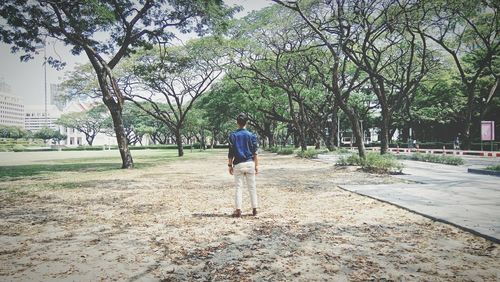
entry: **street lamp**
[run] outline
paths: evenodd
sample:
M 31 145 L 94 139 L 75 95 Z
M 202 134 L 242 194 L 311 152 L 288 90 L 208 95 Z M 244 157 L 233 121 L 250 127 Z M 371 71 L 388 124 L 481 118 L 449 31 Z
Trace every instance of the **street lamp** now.
M 48 120 L 47 101 L 47 64 L 46 45 L 46 38 L 44 41 L 44 101 L 45 119 L 45 124 L 48 128 Z
M 45 37 L 43 44 L 43 46 L 41 45 L 36 46 L 36 49 L 39 50 L 42 48 L 43 48 L 44 56 L 44 64 L 43 62 L 44 70 L 44 106 L 45 122 L 45 126 L 49 127 L 48 126 L 48 122 L 47 103 L 47 54 L 46 50 L 47 40 Z

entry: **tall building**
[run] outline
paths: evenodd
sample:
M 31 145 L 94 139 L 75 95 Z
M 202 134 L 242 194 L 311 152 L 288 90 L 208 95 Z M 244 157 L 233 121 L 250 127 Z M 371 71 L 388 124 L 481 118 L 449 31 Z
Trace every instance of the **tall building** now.
M 48 105 L 47 110 L 47 117 L 45 117 L 45 107 L 41 105 L 33 105 L 25 107 L 25 116 L 24 114 L 25 129 L 34 132 L 38 132 L 41 128 L 46 127 L 52 128 L 57 130 L 59 127 L 54 123 L 61 115 L 61 113 L 56 106 L 52 105 Z
M 55 84 L 51 83 L 50 86 L 50 103 L 48 104 L 54 105 L 60 110 L 58 111 L 63 111 L 67 104 L 63 94 L 62 88 L 61 88 L 60 84 Z
M 22 99 L 10 93 L 11 91 L 10 86 L 3 81 L 3 79 L 0 79 L 0 125 L 13 126 L 24 128 L 24 105 Z

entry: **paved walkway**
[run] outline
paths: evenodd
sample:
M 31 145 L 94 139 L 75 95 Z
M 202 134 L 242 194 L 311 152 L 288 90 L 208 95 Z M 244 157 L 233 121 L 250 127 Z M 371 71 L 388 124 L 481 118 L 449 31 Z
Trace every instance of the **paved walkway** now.
M 409 184 L 404 183 L 385 185 L 342 185 L 341 188 L 364 195 L 396 205 L 431 218 L 451 224 L 488 238 L 500 244 L 500 177 L 467 173 L 468 166 L 454 166 L 412 161 L 402 161 L 405 167 L 403 171 L 404 175 L 394 176 L 414 182 Z M 335 162 L 336 156 L 331 155 L 321 155 L 319 159 L 329 162 Z

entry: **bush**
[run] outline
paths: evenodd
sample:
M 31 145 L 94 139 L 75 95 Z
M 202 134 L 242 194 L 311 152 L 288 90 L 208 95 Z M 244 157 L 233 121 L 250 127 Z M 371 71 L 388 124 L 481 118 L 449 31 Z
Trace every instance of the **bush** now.
M 308 149 L 304 151 L 301 151 L 297 152 L 297 156 L 301 158 L 305 158 L 309 159 L 312 158 L 316 158 L 318 154 L 323 153 L 325 153 L 329 151 L 327 150 L 320 150 L 312 149 Z
M 96 151 L 103 150 L 103 146 L 80 146 L 76 147 L 71 147 L 63 148 L 60 150 L 65 151 Z M 106 150 L 108 147 L 109 146 L 106 146 Z M 116 150 L 116 145 L 115 148 Z M 113 150 L 113 147 L 112 148 Z
M 22 145 L 14 145 L 12 148 L 13 151 L 16 152 L 22 152 L 26 150 L 26 147 Z
M 281 148 L 283 149 L 279 149 L 276 153 L 280 155 L 290 155 L 294 153 L 294 149 L 292 148 Z
M 464 164 L 464 160 L 461 158 L 457 156 L 452 156 L 436 154 L 429 154 L 415 153 L 410 156 L 405 158 L 412 160 L 427 162 L 435 163 L 439 163 L 451 165 L 460 165 Z
M 274 153 L 279 153 L 277 152 L 281 149 L 279 147 L 275 146 L 271 147 L 269 147 L 268 150 L 269 152 Z
M 368 153 L 365 160 L 363 160 L 356 154 L 352 154 L 347 157 L 342 157 L 337 161 L 336 165 L 341 166 L 351 166 L 356 165 L 361 166 L 363 170 L 370 172 L 377 173 L 401 173 L 403 166 L 401 163 L 397 162 L 396 158 L 392 155 L 388 154 L 381 155 L 377 153 Z
M 490 166 L 486 167 L 486 170 L 500 171 L 500 165 L 493 165 L 495 166 Z
M 377 153 L 367 153 L 366 159 L 362 165 L 363 169 L 370 172 L 379 173 L 401 173 L 403 168 L 402 164 L 398 162 L 394 156 L 390 154 L 381 155 Z
M 362 164 L 360 157 L 356 154 L 352 154 L 346 157 L 344 156 L 340 157 L 336 164 L 336 165 L 343 166 L 352 166 L 357 165 L 361 166 Z

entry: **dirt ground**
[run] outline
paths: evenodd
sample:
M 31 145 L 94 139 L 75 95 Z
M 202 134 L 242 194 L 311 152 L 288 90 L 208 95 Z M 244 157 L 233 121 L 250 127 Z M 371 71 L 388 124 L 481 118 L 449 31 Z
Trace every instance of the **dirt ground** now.
M 143 169 L 94 172 L 63 172 L 0 182 L 0 281 L 113 281 L 208 281 L 282 281 L 286 280 L 301 281 L 367 281 L 498 281 L 500 276 L 499 245 L 448 225 L 433 221 L 405 210 L 339 189 L 337 184 L 386 183 L 400 181 L 389 176 L 373 175 L 348 169 L 340 169 L 330 164 L 271 154 L 262 154 L 258 178 L 259 216 L 249 216 L 251 211 L 248 195 L 244 193 L 244 216 L 239 219 L 232 218 L 234 192 L 232 178 L 227 172 L 225 152 L 218 152 L 205 157 L 161 163 Z

